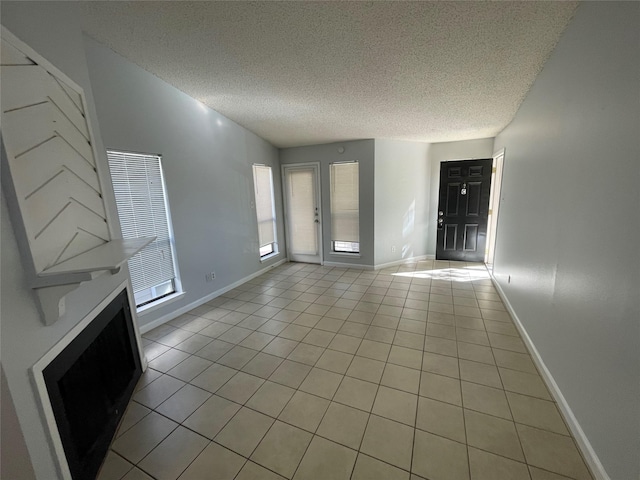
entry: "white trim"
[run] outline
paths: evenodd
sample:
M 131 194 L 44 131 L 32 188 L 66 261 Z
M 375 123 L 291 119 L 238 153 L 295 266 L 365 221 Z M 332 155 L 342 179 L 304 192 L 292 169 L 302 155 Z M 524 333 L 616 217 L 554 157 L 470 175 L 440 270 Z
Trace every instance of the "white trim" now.
M 324 239 L 323 212 L 322 203 L 322 183 L 321 179 L 322 171 L 320 162 L 304 162 L 300 163 L 295 163 L 281 164 L 281 181 L 283 205 L 283 210 L 285 218 L 284 224 L 286 244 L 286 255 L 289 262 L 293 261 L 323 265 L 324 253 L 323 243 Z M 287 198 L 288 194 L 288 189 L 286 179 L 286 170 L 290 168 L 295 169 L 313 168 L 316 182 L 316 197 L 318 216 L 318 252 L 314 255 L 299 255 L 300 260 L 294 260 L 291 251 L 290 230 L 289 207 Z M 311 261 L 303 257 L 318 257 L 318 261 Z
M 285 263 L 289 260 L 285 259 L 282 259 L 272 264 L 259 270 L 235 282 L 184 306 L 157 319 L 140 326 L 140 332 L 143 334 L 178 317 L 183 314 L 241 285 L 246 282 L 263 274 L 269 270 Z
M 137 315 L 140 317 L 144 316 L 158 309 L 176 301 L 184 297 L 186 293 L 185 291 L 179 291 L 166 296 L 151 302 L 137 309 Z
M 493 272 L 493 266 L 495 258 L 495 251 L 497 243 L 497 235 L 499 211 L 501 200 L 505 152 L 505 148 L 503 148 L 493 154 L 493 159 L 491 179 L 489 208 L 490 212 L 487 221 L 487 233 L 484 263 L 492 266 L 488 268 L 489 272 Z
M 323 266 L 331 267 L 350 268 L 368 270 L 375 270 L 375 266 L 371 265 L 356 264 L 337 262 L 323 261 Z
M 132 294 L 128 280 L 125 280 L 93 309 L 58 342 L 37 361 L 30 370 L 31 376 L 44 417 L 46 429 L 48 431 L 60 472 L 64 480 L 72 480 L 71 474 L 64 449 L 51 404 L 48 390 L 44 378 L 43 371 L 111 302 L 124 290 L 126 289 L 132 314 L 134 333 L 136 329 L 135 320 L 135 305 L 131 305 Z M 141 344 L 137 335 L 136 340 L 141 358 L 143 358 Z M 145 361 L 143 367 L 147 366 Z
M 596 480 L 611 480 L 604 468 L 597 455 L 566 400 L 551 373 L 546 366 L 542 358 L 500 285 L 494 275 L 490 273 L 493 284 L 512 319 L 535 364 L 548 389 L 558 405 L 563 417 L 576 441 L 577 445 Z
M 342 257 L 359 258 L 361 257 L 361 253 L 338 252 L 333 251 L 328 255 L 333 256 Z
M 382 264 L 378 264 L 374 266 L 374 269 L 377 270 L 399 265 L 425 260 L 435 259 L 435 255 L 422 255 L 402 259 L 395 261 L 389 262 Z
M 260 262 L 262 263 L 270 260 L 280 255 L 281 252 L 277 251 L 275 251 L 262 257 L 260 257 Z
M 141 332 L 140 332 L 138 315 L 136 310 L 135 297 L 130 279 L 130 275 L 127 275 L 125 283 L 126 283 L 127 293 L 130 309 L 133 321 L 133 325 L 138 351 L 143 373 L 146 372 L 148 365 L 142 342 Z
M 498 156 L 504 156 L 505 154 L 506 148 L 504 147 L 499 150 L 495 152 L 494 153 L 492 157 L 492 158 L 496 158 Z

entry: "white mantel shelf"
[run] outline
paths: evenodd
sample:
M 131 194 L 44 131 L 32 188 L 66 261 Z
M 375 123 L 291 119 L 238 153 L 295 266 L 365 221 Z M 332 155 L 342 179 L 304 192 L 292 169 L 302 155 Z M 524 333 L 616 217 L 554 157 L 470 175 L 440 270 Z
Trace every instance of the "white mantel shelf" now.
M 86 99 L 81 87 L 2 26 L 0 35 L 2 39 L 1 74 L 2 95 L 0 156 L 1 178 L 28 283 L 36 294 L 38 307 L 45 325 L 50 325 L 66 314 L 66 297 L 81 285 L 100 276 L 117 274 L 123 264 L 155 239 L 151 237 L 132 239 L 113 239 L 115 229 L 104 201 L 102 184 L 97 167 L 98 153 L 87 111 Z
M 115 274 L 125 262 L 154 240 L 157 237 L 142 237 L 134 239 L 115 239 L 68 260 L 44 270 L 37 275 L 39 279 L 53 280 L 51 284 L 56 284 L 55 279 L 67 275 L 72 275 L 85 276 L 87 280 L 91 280 L 96 272 L 109 271 Z
M 142 237 L 134 239 L 115 239 L 43 271 L 37 274 L 32 281 L 32 286 L 39 301 L 39 308 L 45 325 L 51 325 L 66 312 L 65 297 L 82 283 L 91 280 L 105 273 L 116 274 L 124 263 L 150 243 L 157 237 Z

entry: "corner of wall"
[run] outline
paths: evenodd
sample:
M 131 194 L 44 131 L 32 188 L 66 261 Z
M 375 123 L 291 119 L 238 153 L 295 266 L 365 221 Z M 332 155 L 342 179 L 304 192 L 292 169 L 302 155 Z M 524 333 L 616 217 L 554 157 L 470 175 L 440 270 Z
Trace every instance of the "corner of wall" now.
M 1 414 L 0 423 L 2 426 L 0 443 L 2 447 L 0 450 L 1 454 L 0 465 L 0 477 L 7 479 L 35 480 L 35 475 L 28 450 L 25 441 L 22 429 L 19 423 L 13 400 L 8 385 L 3 366 L 1 368 L 1 379 L 0 390 L 1 398 L 0 402 Z

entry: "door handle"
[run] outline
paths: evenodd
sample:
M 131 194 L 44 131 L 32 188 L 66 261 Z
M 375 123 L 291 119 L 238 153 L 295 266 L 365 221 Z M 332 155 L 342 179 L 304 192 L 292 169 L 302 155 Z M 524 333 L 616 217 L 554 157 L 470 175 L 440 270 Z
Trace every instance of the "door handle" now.
M 316 219 L 315 218 L 314 223 L 319 223 L 319 221 L 320 220 Z

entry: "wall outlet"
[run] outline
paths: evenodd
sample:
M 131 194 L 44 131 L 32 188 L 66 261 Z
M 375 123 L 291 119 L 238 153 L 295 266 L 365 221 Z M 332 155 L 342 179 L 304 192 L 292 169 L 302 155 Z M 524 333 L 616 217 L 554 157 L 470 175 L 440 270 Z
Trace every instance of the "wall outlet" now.
M 210 272 L 205 275 L 205 281 L 208 282 L 212 282 L 215 278 L 215 272 Z
M 396 251 L 396 246 L 392 246 L 391 249 L 391 253 L 395 253 Z

